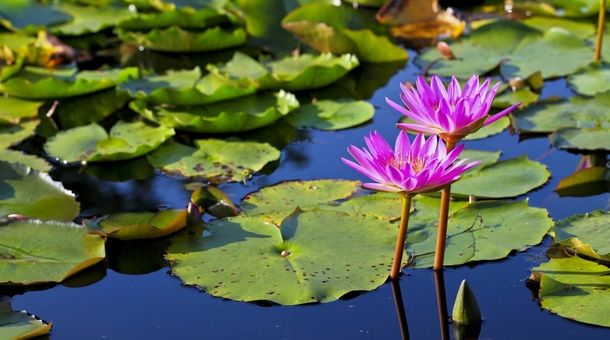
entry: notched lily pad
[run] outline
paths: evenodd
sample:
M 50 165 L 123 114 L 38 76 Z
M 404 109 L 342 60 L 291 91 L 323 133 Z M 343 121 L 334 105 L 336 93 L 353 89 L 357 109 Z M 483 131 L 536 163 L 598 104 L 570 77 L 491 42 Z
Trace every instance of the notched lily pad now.
M 120 121 L 111 128 L 109 135 L 102 127 L 95 123 L 58 132 L 56 136 L 52 137 L 44 146 L 45 151 L 51 156 L 67 162 L 85 161 L 89 162 L 112 161 L 131 159 L 144 155 L 155 149 L 175 133 L 173 129 L 165 126 L 153 127 L 141 122 L 128 123 Z
M 54 221 L 24 220 L 12 220 L 0 227 L 0 250 L 3 254 L 0 263 L 0 284 L 8 284 L 27 285 L 48 282 L 60 282 L 70 276 L 103 260 L 105 256 L 104 239 L 100 236 L 88 234 L 85 227 L 74 224 Z
M 279 158 L 280 151 L 268 144 L 240 140 L 236 138 L 225 140 L 214 139 L 194 140 L 196 148 L 192 147 L 170 140 L 162 145 L 156 150 L 147 156 L 150 163 L 166 172 L 175 173 L 188 177 L 204 177 L 208 178 L 219 177 L 227 180 L 240 181 L 250 176 L 253 171 L 259 171 L 266 164 Z
M 21 151 L 9 149 L 0 149 L 0 160 L 9 162 L 14 163 L 19 163 L 24 165 L 34 170 L 42 172 L 47 173 L 51 170 L 52 166 L 44 159 L 33 155 L 27 154 Z
M 129 106 L 144 117 L 152 121 L 181 130 L 205 133 L 217 133 L 238 132 L 251 130 L 268 125 L 281 118 L 299 106 L 295 96 L 291 93 L 282 90 L 277 93 L 267 92 L 241 98 L 236 101 L 230 100 L 207 105 L 186 107 L 156 106 L 148 107 L 144 101 L 133 101 Z
M 373 118 L 375 109 L 370 103 L 363 101 L 341 100 L 342 101 L 321 100 L 302 106 L 291 114 L 284 118 L 286 121 L 295 126 L 313 127 L 323 130 L 339 130 L 355 126 L 363 123 Z
M 48 334 L 52 326 L 52 322 L 45 322 L 36 316 L 24 311 L 14 311 L 11 306 L 11 302 L 0 302 L 0 331 L 5 339 L 27 339 L 45 335 Z
M 22 164 L 15 164 L 4 161 L 0 161 L 0 217 L 4 217 L 11 214 L 16 214 L 39 219 L 49 220 L 70 221 L 77 217 L 79 212 L 79 204 L 76 200 L 73 193 L 65 189 L 60 182 L 56 182 L 51 179 L 48 174 L 33 170 Z
M 102 235 L 121 240 L 151 239 L 165 236 L 175 232 L 183 228 L 187 225 L 187 210 L 164 210 L 156 212 L 129 212 L 119 213 L 91 221 L 84 221 L 90 233 Z
M 610 64 L 603 62 L 595 62 L 579 70 L 567 78 L 569 87 L 580 94 L 588 96 L 593 96 L 599 93 L 609 91 L 610 89 Z
M 20 121 L 25 118 L 35 118 L 38 113 L 38 109 L 42 106 L 43 102 L 22 100 L 17 98 L 5 97 L 1 96 L 0 99 L 0 124 L 9 124 L 14 125 L 19 124 Z
M 605 241 L 609 233 L 606 227 L 610 221 L 610 213 L 600 210 L 585 214 L 578 214 L 557 222 L 549 232 L 554 238 L 556 242 L 564 245 L 572 249 L 578 253 L 594 258 L 610 261 L 610 246 Z

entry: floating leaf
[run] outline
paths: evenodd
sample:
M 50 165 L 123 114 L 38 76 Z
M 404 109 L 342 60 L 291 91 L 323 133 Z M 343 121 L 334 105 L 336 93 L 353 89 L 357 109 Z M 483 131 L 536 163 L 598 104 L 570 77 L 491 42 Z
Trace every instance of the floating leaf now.
M 240 301 L 266 300 L 286 305 L 334 301 L 350 291 L 371 290 L 386 282 L 391 264 L 396 234 L 396 226 L 369 216 L 350 215 L 342 212 L 326 211 L 302 211 L 298 209 L 283 220 L 280 227 L 250 216 L 240 216 L 224 220 L 217 220 L 205 226 L 212 235 L 182 235 L 175 237 L 166 257 L 172 264 L 172 272 L 189 285 L 195 285 L 212 295 Z
M 117 69 L 110 71 L 82 71 L 73 76 L 70 69 L 64 74 L 61 70 L 58 75 L 51 71 L 37 67 L 30 67 L 28 66 L 14 76 L 5 81 L 0 84 L 0 91 L 14 97 L 26 99 L 37 100 L 63 98 L 88 94 L 91 93 L 114 87 L 118 81 L 123 81 L 132 76 L 137 76 L 137 68 L 129 68 L 122 70 Z
M 496 121 L 482 128 L 476 132 L 468 135 L 463 140 L 473 140 L 482 139 L 499 133 L 503 131 L 510 126 L 510 120 L 506 115 Z
M 610 128 L 563 128 L 557 130 L 550 135 L 549 138 L 554 147 L 561 149 L 593 150 L 610 150 Z
M 593 96 L 599 93 L 610 91 L 610 64 L 603 62 L 595 62 L 582 69 L 581 69 L 576 73 L 568 77 L 568 84 L 574 91 L 587 96 Z
M 385 27 L 365 14 L 350 7 L 313 3 L 297 9 L 288 14 L 281 22 L 283 27 L 320 52 L 329 52 L 335 54 L 355 54 L 361 62 L 389 62 L 409 59 L 404 49 L 393 44 L 387 37 L 388 31 Z
M 542 308 L 566 318 L 580 322 L 602 326 L 610 328 L 610 323 L 607 316 L 610 310 L 606 302 L 608 291 L 610 287 L 610 269 L 591 261 L 587 261 L 578 257 L 554 259 L 530 270 L 535 273 L 542 272 L 539 296 Z
M 240 3 L 240 7 L 245 12 L 246 28 L 249 37 L 248 44 L 252 46 L 262 47 L 270 50 L 276 53 L 289 53 L 298 47 L 297 43 L 292 34 L 283 29 L 281 25 L 281 20 L 286 16 L 287 12 L 284 0 L 245 0 Z
M 100 126 L 95 123 L 58 132 L 56 136 L 52 137 L 44 146 L 45 151 L 52 156 L 68 162 L 85 161 L 89 162 L 112 161 L 131 159 L 141 156 L 155 149 L 166 140 L 174 135 L 174 130 L 165 126 L 153 127 L 140 122 L 129 123 L 120 121 L 112 127 L 109 134 Z
M 580 39 L 584 39 L 595 34 L 596 30 L 595 25 L 590 22 L 578 21 L 555 17 L 541 16 L 534 16 L 522 20 L 521 23 L 541 31 L 546 31 L 553 27 L 558 27 L 567 30 L 572 34 Z
M 118 213 L 99 219 L 92 221 L 86 221 L 85 223 L 90 232 L 122 240 L 150 239 L 162 237 L 178 231 L 186 226 L 186 218 L 187 214 L 186 210 L 177 210 L 164 210 L 156 212 L 128 212 Z
M 596 0 L 549 0 L 548 3 L 556 7 L 559 15 L 560 12 L 562 16 L 568 18 L 583 18 L 593 16 L 599 14 L 600 2 Z M 610 8 L 610 4 L 606 3 L 606 8 Z
M 518 103 L 522 104 L 518 107 L 521 109 L 538 100 L 539 94 L 534 92 L 528 88 L 524 88 L 519 90 L 514 91 L 510 90 L 506 91 L 495 97 L 493 102 L 492 107 L 499 108 L 503 109 Z
M 70 221 L 77 217 L 79 212 L 79 203 L 76 201 L 73 193 L 64 189 L 60 182 L 55 182 L 46 174 L 29 168 L 21 164 L 14 164 L 3 161 L 0 161 L 0 217 L 12 214 L 17 214 L 33 218 L 48 220 L 52 219 L 62 221 Z
M 338 101 L 322 100 L 310 104 L 304 105 L 285 118 L 289 123 L 295 126 L 305 126 L 312 127 L 324 130 L 337 130 L 352 127 L 363 123 L 373 118 L 374 114 L 374 107 L 366 101 L 354 101 L 348 100 Z
M 607 226 L 610 221 L 610 213 L 604 211 L 599 210 L 582 215 L 578 214 L 557 222 L 550 231 L 556 242 L 572 248 L 580 254 L 584 254 L 596 258 L 601 258 L 603 257 L 610 258 L 610 245 L 605 242 L 608 232 Z M 577 238 L 577 243 L 573 240 Z
M 569 176 L 562 179 L 554 190 L 561 197 L 571 196 L 572 197 L 581 197 L 592 196 L 610 192 L 610 169 L 603 166 L 594 166 L 592 167 L 580 170 Z
M 75 36 L 96 33 L 108 28 L 116 26 L 119 21 L 135 16 L 137 14 L 125 7 L 112 5 L 108 6 L 99 7 L 83 6 L 66 3 L 57 3 L 52 7 L 72 16 L 73 20 L 54 27 L 50 29 L 50 33 L 61 36 L 66 35 Z
M 176 26 L 174 26 L 164 29 L 153 29 L 145 33 L 134 31 L 126 31 L 121 29 L 117 29 L 117 33 L 120 39 L 127 43 L 153 50 L 169 52 L 206 52 L 220 50 L 245 44 L 247 39 L 247 35 L 244 29 L 240 27 L 231 29 L 227 29 L 217 26 L 207 29 L 202 32 L 184 30 Z
M 7 149 L 0 149 L 0 160 L 9 162 L 14 163 L 19 163 L 24 165 L 34 170 L 47 173 L 51 170 L 52 166 L 48 162 L 42 158 L 31 155 L 26 154 L 20 151 Z
M 254 129 L 270 124 L 284 116 L 300 105 L 293 94 L 282 90 L 277 93 L 267 92 L 244 97 L 237 101 L 225 101 L 203 106 L 179 107 L 165 107 L 155 106 L 149 109 L 143 101 L 135 101 L 129 104 L 131 108 L 148 119 L 177 129 L 205 133 L 221 133 L 246 131 Z
M 211 8 L 206 8 L 196 9 L 192 7 L 184 7 L 180 8 L 175 8 L 171 10 L 161 12 L 141 13 L 137 16 L 121 20 L 117 27 L 127 31 L 145 31 L 157 28 L 165 28 L 173 26 L 177 26 L 186 30 L 203 30 L 207 28 L 227 23 L 230 21 L 226 14 Z
M 10 284 L 27 285 L 48 282 L 60 282 L 68 277 L 103 260 L 105 256 L 104 239 L 98 236 L 87 234 L 86 228 L 72 223 L 65 223 L 53 221 L 25 220 L 12 220 L 6 224 L 0 226 L 0 247 L 3 257 L 0 263 L 0 284 Z
M 72 16 L 57 9 L 51 6 L 45 6 L 34 0 L 19 0 L 17 1 L 5 1 L 0 9 L 0 24 L 11 30 L 19 30 L 23 31 L 27 34 L 35 35 L 39 31 L 51 26 L 72 20 Z
M 0 45 L 6 45 L 10 50 L 14 51 L 21 47 L 35 42 L 36 38 L 31 36 L 20 33 L 8 32 L 0 32 Z
M 499 66 L 501 75 L 507 79 L 518 77 L 526 78 L 539 70 L 544 78 L 551 78 L 568 75 L 585 66 L 589 63 L 592 52 L 585 42 L 564 29 L 553 27 L 544 33 L 518 22 L 510 21 L 499 21 L 481 27 L 473 31 L 469 36 L 457 41 L 448 41 L 451 49 L 457 59 L 445 60 L 436 49 L 430 49 L 420 55 L 416 62 L 421 67 L 427 67 L 431 62 L 436 61 L 430 68 L 430 73 L 449 77 L 453 75 L 459 78 L 468 78 L 473 74 L 484 74 Z M 539 56 L 545 54 L 545 59 Z
M 69 129 L 74 127 L 86 125 L 100 121 L 114 113 L 123 107 L 128 102 L 130 98 L 128 94 L 124 92 L 117 92 L 114 88 L 97 92 L 87 95 L 68 98 L 60 100 L 58 105 L 55 110 L 55 114 L 59 119 L 62 129 Z
M 36 127 L 41 123 L 37 120 L 30 120 L 21 123 L 20 125 L 11 125 L 7 126 L 3 125 L 0 125 L 0 148 L 4 149 L 8 148 L 17 144 L 23 140 L 34 135 Z
M 171 140 L 163 144 L 156 150 L 146 157 L 153 166 L 158 167 L 167 172 L 176 173 L 189 177 L 201 176 L 208 178 L 222 176 L 235 181 L 240 181 L 248 177 L 252 171 L 258 171 L 267 163 L 279 158 L 280 152 L 268 144 L 246 141 L 242 141 L 238 139 L 221 140 L 217 139 L 208 139 L 204 140 L 195 140 L 196 148 L 177 143 Z
M 47 323 L 39 318 L 24 311 L 13 311 L 10 302 L 0 302 L 0 331 L 5 339 L 27 339 L 45 335 L 48 334 L 52 326 L 52 322 Z
M 35 118 L 38 113 L 38 109 L 42 106 L 43 102 L 29 101 L 7 97 L 0 97 L 0 124 L 7 124 L 16 125 L 24 118 Z

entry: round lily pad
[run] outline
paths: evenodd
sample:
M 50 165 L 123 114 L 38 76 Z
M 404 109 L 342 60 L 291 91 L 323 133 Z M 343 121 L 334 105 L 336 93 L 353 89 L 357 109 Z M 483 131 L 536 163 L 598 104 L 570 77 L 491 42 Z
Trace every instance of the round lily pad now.
M 5 161 L 0 161 L 0 218 L 12 214 L 16 214 L 39 219 L 49 220 L 70 221 L 77 217 L 79 212 L 79 204 L 76 200 L 73 193 L 63 188 L 60 182 L 56 182 L 51 179 L 48 174 L 33 170 L 22 164 L 9 163 Z
M 571 247 L 575 244 L 572 239 L 577 238 L 581 244 L 585 244 L 590 247 L 573 247 L 577 252 L 594 257 L 606 256 L 610 256 L 610 245 L 605 241 L 610 233 L 606 227 L 610 220 L 610 213 L 604 211 L 599 210 L 584 214 L 578 214 L 557 222 L 550 231 L 550 235 L 554 236 L 555 241 Z M 590 253 L 589 249 L 593 250 L 596 253 Z
M 7 125 L 9 126 L 0 125 L 0 148 L 7 148 L 17 144 L 23 140 L 34 135 L 37 127 L 41 122 L 38 120 L 30 120 L 22 122 L 18 125 Z
M 13 220 L 8 223 L 0 226 L 0 247 L 3 259 L 0 263 L 0 283 L 25 285 L 49 282 L 59 282 L 76 273 L 103 260 L 105 256 L 104 239 L 100 236 L 88 234 L 85 227 L 74 224 L 54 221 L 24 220 Z
M 374 114 L 374 107 L 367 102 L 363 101 L 342 100 L 342 101 L 321 100 L 310 104 L 304 105 L 283 119 L 295 126 L 301 126 L 312 127 L 324 130 L 339 130 L 355 126 L 363 123 L 373 118 Z
M 208 139 L 204 140 L 195 140 L 196 149 L 170 140 L 146 157 L 151 164 L 167 172 L 179 174 L 188 177 L 220 177 L 240 181 L 248 177 L 252 171 L 258 171 L 266 164 L 279 158 L 281 152 L 267 143 L 260 143 L 235 139 L 222 140 L 216 139 Z
M 111 128 L 109 135 L 101 126 L 95 123 L 58 132 L 56 136 L 52 137 L 44 146 L 45 151 L 51 156 L 67 162 L 87 161 L 88 162 L 111 161 L 131 159 L 141 156 L 155 149 L 166 140 L 174 135 L 174 130 L 165 126 L 153 127 L 141 122 L 128 123 L 120 121 Z
M 7 124 L 16 125 L 24 118 L 32 118 L 36 117 L 38 113 L 38 109 L 42 106 L 43 102 L 35 101 L 28 101 L 16 98 L 6 97 L 2 96 L 0 99 L 0 124 Z
M 86 225 L 90 232 L 122 240 L 149 239 L 162 237 L 178 231 L 186 226 L 187 210 L 164 210 L 156 212 L 126 212 L 114 214 L 109 216 L 92 221 L 86 221 Z
M 120 21 L 135 16 L 135 12 L 126 7 L 110 5 L 102 6 L 84 6 L 62 2 L 53 5 L 54 8 L 70 15 L 73 19 L 68 22 L 53 27 L 49 30 L 52 34 L 62 36 L 75 36 L 96 33 L 108 28 L 114 27 Z
M 552 133 L 549 138 L 554 147 L 561 149 L 593 150 L 610 150 L 610 128 L 595 128 L 565 128 L 559 129 Z
M 588 96 L 593 96 L 599 93 L 609 91 L 610 89 L 610 64 L 603 62 L 594 62 L 568 77 L 568 84 L 572 89 L 580 94 Z
M 24 311 L 14 311 L 11 306 L 11 302 L 0 302 L 0 331 L 5 339 L 27 339 L 45 335 L 48 334 L 52 326 L 51 322 L 48 323 L 35 316 Z
M 19 163 L 24 165 L 34 170 L 47 173 L 51 170 L 52 166 L 45 159 L 32 155 L 27 154 L 20 151 L 8 149 L 0 149 L 0 160 L 1 160 L 13 163 Z

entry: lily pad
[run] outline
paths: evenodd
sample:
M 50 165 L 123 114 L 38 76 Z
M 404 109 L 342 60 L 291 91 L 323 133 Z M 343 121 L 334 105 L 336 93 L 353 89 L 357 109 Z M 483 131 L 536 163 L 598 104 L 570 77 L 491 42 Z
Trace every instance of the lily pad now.
M 496 121 L 465 137 L 464 140 L 473 140 L 482 139 L 490 136 L 495 135 L 503 131 L 510 126 L 510 120 L 506 115 Z
M 605 316 L 610 312 L 610 308 L 606 302 L 608 289 L 610 289 L 610 269 L 591 261 L 587 261 L 578 257 L 554 259 L 530 270 L 535 273 L 542 272 L 539 296 L 542 308 L 566 318 L 580 322 L 606 327 L 610 327 L 610 322 Z
M 324 130 L 339 130 L 355 126 L 363 123 L 373 118 L 375 109 L 372 105 L 364 101 L 356 101 L 348 100 L 338 101 L 322 100 L 310 104 L 304 105 L 291 114 L 283 118 L 294 126 L 301 126 L 312 127 Z
M 113 161 L 131 159 L 141 156 L 155 149 L 166 140 L 174 135 L 174 130 L 165 126 L 153 127 L 140 122 L 129 123 L 120 121 L 111 128 L 109 135 L 101 126 L 95 123 L 58 132 L 56 136 L 52 137 L 44 146 L 45 151 L 51 156 L 67 162 L 87 161 L 88 162 Z
M 36 120 L 29 120 L 23 122 L 19 125 L 0 125 L 0 148 L 4 149 L 8 148 L 17 144 L 23 140 L 34 135 L 37 126 L 39 125 L 40 121 Z
M 282 90 L 277 93 L 267 92 L 244 97 L 236 101 L 225 101 L 202 106 L 180 107 L 165 107 L 159 106 L 147 107 L 143 101 L 135 101 L 130 104 L 130 108 L 152 121 L 181 130 L 206 133 L 217 133 L 236 132 L 252 130 L 272 123 L 281 118 L 299 106 L 298 102 L 293 94 Z
M 287 15 L 282 21 L 282 26 L 319 52 L 329 52 L 335 54 L 355 54 L 361 62 L 388 62 L 408 59 L 408 55 L 404 49 L 392 43 L 388 37 L 389 33 L 386 27 L 375 21 L 370 17 L 362 12 L 345 6 L 336 6 L 329 4 L 312 3 L 298 8 Z
M 285 8 L 285 0 L 245 0 L 240 3 L 241 8 L 245 14 L 246 25 L 246 29 L 249 36 L 248 45 L 260 47 L 270 50 L 276 53 L 289 53 L 298 47 L 297 42 L 292 34 L 282 28 L 281 22 L 288 12 Z
M 567 30 L 575 36 L 581 39 L 585 39 L 595 34 L 596 30 L 596 26 L 592 22 L 571 20 L 564 18 L 541 16 L 534 16 L 520 21 L 524 24 L 541 31 L 545 31 L 553 27 L 559 27 Z M 597 5 L 599 8 L 599 3 Z
M 60 282 L 72 275 L 103 260 L 105 256 L 104 241 L 102 237 L 88 234 L 85 227 L 70 223 L 65 223 L 54 221 L 24 220 L 12 220 L 6 224 L 0 226 L 0 247 L 4 257 L 0 262 L 0 283 L 7 284 L 27 285 L 48 282 Z
M 47 173 L 51 170 L 52 166 L 47 161 L 42 158 L 32 155 L 26 154 L 20 151 L 8 149 L 0 149 L 0 160 L 9 162 L 14 163 L 19 163 L 24 165 L 34 170 L 42 172 Z
M 0 91 L 14 97 L 33 100 L 38 100 L 64 98 L 83 95 L 114 87 L 118 82 L 125 81 L 130 77 L 137 76 L 137 68 L 129 68 L 122 70 L 117 69 L 110 71 L 82 71 L 72 76 L 70 70 L 56 74 L 46 69 L 27 66 L 15 75 L 0 84 Z
M 108 28 L 116 26 L 119 21 L 135 16 L 135 12 L 126 7 L 109 5 L 100 7 L 84 6 L 59 2 L 52 7 L 71 16 L 73 20 L 51 28 L 50 33 L 61 36 L 75 36 L 96 33 Z
M 602 259 L 600 258 L 610 259 L 610 245 L 604 242 L 607 237 L 608 231 L 606 227 L 610 221 L 610 213 L 600 210 L 585 214 L 578 214 L 557 222 L 549 232 L 554 238 L 556 242 L 565 245 L 579 253 L 595 258 Z
M 592 167 L 580 170 L 569 176 L 562 179 L 554 190 L 561 197 L 571 196 L 572 197 L 581 197 L 592 196 L 610 192 L 610 169 L 604 166 L 594 166 Z
M 38 109 L 42 106 L 43 102 L 21 100 L 17 98 L 4 97 L 0 97 L 0 124 L 9 124 L 16 125 L 24 118 L 35 118 L 38 113 Z
M 79 204 L 76 200 L 73 193 L 65 189 L 60 182 L 56 182 L 51 179 L 48 174 L 33 170 L 21 164 L 16 164 L 0 161 L 0 217 L 6 216 L 12 214 L 16 214 L 39 219 L 48 220 L 52 219 L 60 221 L 70 221 L 77 217 L 79 213 Z
M 185 105 L 201 105 L 240 97 L 255 93 L 258 90 L 250 80 L 236 81 L 211 73 L 203 77 L 203 79 L 200 67 L 196 67 L 192 70 L 172 70 L 163 75 L 150 75 L 145 78 L 132 79 L 119 85 L 119 90 L 125 90 L 133 97 L 154 104 Z
M 548 0 L 547 2 L 552 5 L 556 7 L 558 14 L 560 13 L 563 17 L 570 18 L 583 18 L 597 15 L 599 12 L 600 2 L 596 0 Z M 610 8 L 610 4 L 606 3 L 606 8 Z
M 129 31 L 118 29 L 116 31 L 120 39 L 127 43 L 153 50 L 169 52 L 207 52 L 220 50 L 238 46 L 245 44 L 247 39 L 247 35 L 244 29 L 240 27 L 230 29 L 226 29 L 219 26 L 212 27 L 201 32 L 197 31 L 188 31 L 176 26 L 172 26 L 164 29 L 155 28 L 147 32 Z
M 610 150 L 610 128 L 565 128 L 559 129 L 552 133 L 549 138 L 553 146 L 560 149 L 592 150 Z
M 114 89 L 108 89 L 87 95 L 62 99 L 59 103 L 55 110 L 55 114 L 59 119 L 62 129 L 69 129 L 74 127 L 86 125 L 101 121 L 107 117 L 121 109 L 130 99 L 129 95 L 124 92 L 119 92 Z
M 85 222 L 89 232 L 122 240 L 151 239 L 165 236 L 175 232 L 183 228 L 187 225 L 187 210 L 164 210 L 156 212 L 128 212 L 113 214 L 109 216 L 92 221 Z
M 287 305 L 334 301 L 350 291 L 372 290 L 384 283 L 387 279 L 391 265 L 397 227 L 370 216 L 351 215 L 341 212 L 316 210 L 302 211 L 298 209 L 283 220 L 279 227 L 250 216 L 240 216 L 224 220 L 216 220 L 206 226 L 211 235 L 182 235 L 175 237 L 166 257 L 172 264 L 172 272 L 189 285 L 196 285 L 212 295 L 240 301 L 250 301 L 265 300 Z
M 3 2 L 2 8 L 0 8 L 0 24 L 11 30 L 20 30 L 27 34 L 35 35 L 39 30 L 44 30 L 48 27 L 72 20 L 72 16 L 51 6 L 44 5 L 35 0 L 10 0 Z
M 248 177 L 254 171 L 258 171 L 266 164 L 279 158 L 280 151 L 266 143 L 261 143 L 231 139 L 226 140 L 212 139 L 195 140 L 196 148 L 177 143 L 173 140 L 166 142 L 153 152 L 147 156 L 150 163 L 154 166 L 171 173 L 176 173 L 188 177 L 205 177 L 209 178 L 222 176 L 222 178 L 240 181 Z
M 30 314 L 25 311 L 14 311 L 11 306 L 11 302 L 0 302 L 0 331 L 5 339 L 28 339 L 48 334 L 52 326 L 52 322 L 47 323 L 34 315 Z
M 430 49 L 420 55 L 415 63 L 424 68 L 434 61 L 436 61 L 430 68 L 429 73 L 450 77 L 454 75 L 459 78 L 467 79 L 473 74 L 484 74 L 500 66 L 500 72 L 505 79 L 517 77 L 526 78 L 540 70 L 544 79 L 568 75 L 587 65 L 591 59 L 592 51 L 583 40 L 573 35 L 565 29 L 553 27 L 546 31 L 542 32 L 518 22 L 510 21 L 499 21 L 481 27 L 475 30 L 468 36 L 458 41 L 450 40 L 449 45 L 456 59 L 445 60 L 436 49 Z M 539 56 L 545 54 L 545 59 Z
M 610 64 L 603 62 L 595 62 L 581 69 L 576 73 L 568 77 L 568 84 L 572 89 L 580 94 L 588 96 L 593 96 L 599 93 L 610 91 Z
M 159 28 L 167 28 L 173 26 L 177 26 L 186 30 L 203 30 L 210 27 L 228 23 L 230 20 L 226 14 L 212 8 L 206 8 L 196 9 L 192 7 L 173 8 L 168 11 L 145 13 L 141 13 L 135 17 L 122 19 L 116 27 L 128 31 L 144 31 Z

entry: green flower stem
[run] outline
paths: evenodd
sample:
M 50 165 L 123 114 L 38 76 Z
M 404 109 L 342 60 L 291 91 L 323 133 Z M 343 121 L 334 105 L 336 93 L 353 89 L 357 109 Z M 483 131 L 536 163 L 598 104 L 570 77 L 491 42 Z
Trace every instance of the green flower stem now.
M 604 0 L 600 0 L 600 6 L 598 18 L 598 27 L 595 52 L 594 61 L 599 61 L 601 56 L 601 52 L 603 36 L 605 16 L 606 5 L 606 1 Z
M 404 250 L 406 238 L 407 229 L 408 225 L 409 213 L 413 194 L 405 193 L 407 194 L 403 194 L 403 202 L 401 218 L 400 227 L 396 245 L 394 258 L 391 270 L 390 279 L 397 279 L 399 275 L 401 269 L 402 257 Z
M 444 264 L 444 258 L 446 242 L 447 227 L 448 221 L 448 215 L 450 199 L 451 186 L 449 185 L 442 190 L 441 197 L 440 211 L 438 227 L 438 231 L 436 249 L 434 264 L 434 269 L 442 269 Z M 447 142 L 446 148 L 448 152 L 452 151 L 455 147 L 455 142 Z

